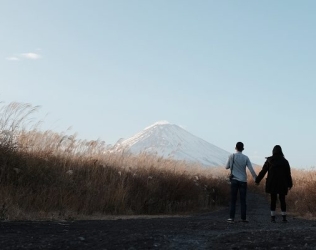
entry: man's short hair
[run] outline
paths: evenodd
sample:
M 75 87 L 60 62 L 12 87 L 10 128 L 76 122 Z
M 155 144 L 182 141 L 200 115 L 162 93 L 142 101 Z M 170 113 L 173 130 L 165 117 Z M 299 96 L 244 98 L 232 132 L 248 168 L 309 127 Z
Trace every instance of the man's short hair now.
M 241 152 L 242 151 L 244 150 L 244 144 L 241 142 L 237 142 L 236 147 L 237 150 Z

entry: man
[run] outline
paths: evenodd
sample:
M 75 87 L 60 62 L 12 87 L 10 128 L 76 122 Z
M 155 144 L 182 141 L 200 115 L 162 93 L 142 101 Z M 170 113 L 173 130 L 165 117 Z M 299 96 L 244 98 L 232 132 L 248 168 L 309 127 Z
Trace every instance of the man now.
M 230 212 L 230 216 L 227 222 L 234 223 L 235 218 L 236 204 L 238 191 L 239 191 L 241 208 L 241 222 L 248 222 L 246 215 L 247 206 L 246 204 L 247 184 L 247 180 L 246 167 L 248 168 L 252 175 L 255 181 L 257 176 L 248 157 L 241 152 L 244 150 L 244 144 L 241 142 L 237 142 L 236 147 L 236 153 L 229 156 L 228 161 L 226 165 L 226 169 L 231 169 L 232 176 L 231 181 L 231 193 Z

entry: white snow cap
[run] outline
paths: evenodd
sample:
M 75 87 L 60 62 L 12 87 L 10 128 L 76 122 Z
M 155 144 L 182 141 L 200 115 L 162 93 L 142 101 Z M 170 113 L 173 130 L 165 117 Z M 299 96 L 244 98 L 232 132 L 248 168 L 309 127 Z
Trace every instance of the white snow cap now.
M 169 122 L 165 120 L 161 120 L 161 121 L 156 122 L 153 124 L 145 128 L 145 130 L 146 130 L 155 126 L 159 125 L 163 125 L 170 124 Z
M 123 141 L 115 146 L 114 150 L 120 151 L 121 150 L 134 154 L 138 154 L 144 152 L 153 154 L 167 158 L 172 158 L 176 160 L 182 160 L 199 163 L 205 166 L 224 166 L 230 153 L 193 135 L 184 129 L 177 125 L 171 124 L 167 121 L 159 121 L 154 123 L 135 135 Z

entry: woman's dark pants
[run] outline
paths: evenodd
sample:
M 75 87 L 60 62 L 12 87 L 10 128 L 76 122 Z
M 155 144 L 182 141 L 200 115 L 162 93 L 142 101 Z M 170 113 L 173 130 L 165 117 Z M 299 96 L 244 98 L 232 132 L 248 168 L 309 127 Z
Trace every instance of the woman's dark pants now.
M 275 193 L 271 193 L 271 202 L 270 207 L 271 211 L 275 211 L 276 209 L 277 194 Z M 279 194 L 279 199 L 281 207 L 281 211 L 284 212 L 286 212 L 286 205 L 285 198 L 285 194 Z

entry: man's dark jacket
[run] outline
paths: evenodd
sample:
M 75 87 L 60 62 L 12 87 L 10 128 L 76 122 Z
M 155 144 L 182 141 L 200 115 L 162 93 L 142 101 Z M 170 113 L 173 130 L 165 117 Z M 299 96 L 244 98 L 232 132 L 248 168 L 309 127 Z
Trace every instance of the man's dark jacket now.
M 287 160 L 282 156 L 270 156 L 272 157 L 268 157 L 266 161 L 255 182 L 258 183 L 262 180 L 266 173 L 268 172 L 266 183 L 265 191 L 268 193 L 277 194 L 287 194 L 289 188 L 292 188 L 293 182 L 292 184 L 292 179 L 291 175 L 290 166 Z

